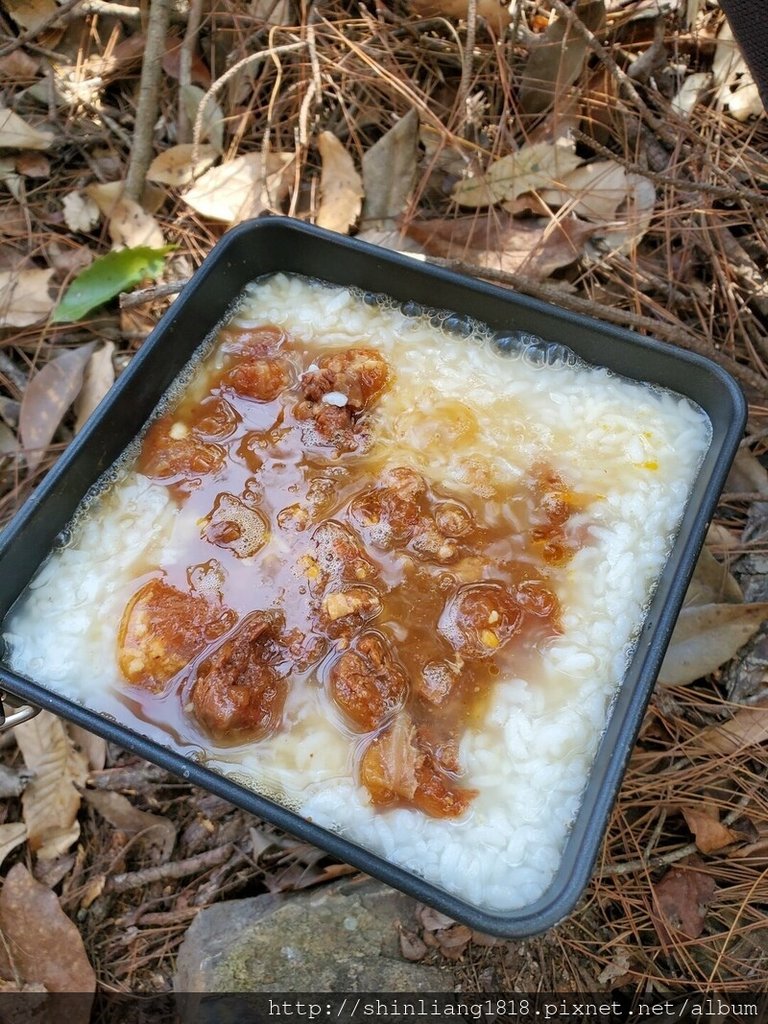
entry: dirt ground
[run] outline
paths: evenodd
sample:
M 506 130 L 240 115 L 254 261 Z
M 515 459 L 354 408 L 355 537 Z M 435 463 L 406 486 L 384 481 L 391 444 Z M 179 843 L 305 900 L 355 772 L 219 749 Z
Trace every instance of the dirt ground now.
M 186 279 L 228 226 L 267 209 L 386 244 L 710 356 L 739 380 L 750 403 L 746 436 L 714 521 L 689 608 L 731 605 L 734 626 L 715 632 L 703 611 L 689 615 L 695 668 L 656 688 L 591 882 L 576 912 L 553 932 L 525 943 L 500 943 L 418 921 L 403 954 L 429 962 L 449 959 L 466 988 L 477 991 L 762 992 L 768 984 L 768 806 L 766 772 L 768 632 L 759 603 L 768 600 L 768 278 L 768 123 L 712 0 L 658 5 L 647 0 L 581 0 L 577 6 L 524 0 L 507 11 L 490 0 L 415 0 L 411 3 L 268 0 L 178 3 L 163 26 L 145 3 L 12 1 L 0 13 L 0 517 L 4 524 L 39 483 Z M 76 925 L 99 984 L 105 991 L 164 992 L 170 988 L 175 951 L 197 910 L 218 900 L 322 885 L 351 869 L 131 755 L 63 730 L 47 742 L 84 753 L 73 772 L 80 832 L 45 860 L 20 830 L 5 832 L 3 874 L 24 864 Z M 122 291 L 148 288 L 132 302 L 111 297 L 65 322 L 49 316 L 78 273 L 115 247 L 167 246 L 175 248 L 124 277 Z M 9 737 L 1 750 L 6 771 L 0 828 L 27 822 L 20 792 L 35 760 Z M 139 87 L 142 66 L 152 54 L 163 75 Z

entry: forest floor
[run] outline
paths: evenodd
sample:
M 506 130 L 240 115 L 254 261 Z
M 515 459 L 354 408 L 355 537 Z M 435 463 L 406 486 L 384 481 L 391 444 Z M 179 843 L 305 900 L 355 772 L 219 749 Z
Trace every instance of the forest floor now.
M 738 379 L 750 403 L 747 433 L 720 503 L 686 608 L 687 659 L 653 695 L 592 880 L 576 913 L 546 936 L 529 942 L 485 945 L 469 932 L 418 954 L 431 961 L 448 957 L 468 989 L 669 993 L 764 991 L 768 985 L 768 758 L 768 637 L 761 603 L 768 599 L 768 119 L 712 0 L 521 1 L 509 11 L 490 0 L 414 0 L 410 3 L 346 0 L 216 0 L 172 6 L 167 29 L 148 23 L 147 4 L 8 0 L 0 22 L 0 519 L 4 524 L 34 490 L 172 300 L 176 281 L 187 279 L 229 225 L 268 210 L 397 248 L 711 357 Z M 56 903 L 82 936 L 84 954 L 72 972 L 92 970 L 104 991 L 168 991 L 177 947 L 199 908 L 223 899 L 319 886 L 351 869 L 127 753 L 47 718 L 17 744 L 14 732 L 4 739 L 0 847 L 6 879 L 0 903 L 0 927 L 21 934 Z M 141 283 L 150 291 L 94 305 L 68 321 L 50 315 L 76 275 L 112 248 L 176 248 L 121 279 L 124 292 Z M 163 69 L 146 119 L 136 118 L 142 62 L 155 51 Z M 40 800 L 26 780 L 50 773 L 52 757 L 64 788 Z M 16 963 L 8 985 L 41 982 Z M 26 899 L 26 923 L 12 923 L 14 898 Z M 46 955 L 55 959 L 64 934 L 56 925 Z M 50 829 L 42 841 L 35 815 Z

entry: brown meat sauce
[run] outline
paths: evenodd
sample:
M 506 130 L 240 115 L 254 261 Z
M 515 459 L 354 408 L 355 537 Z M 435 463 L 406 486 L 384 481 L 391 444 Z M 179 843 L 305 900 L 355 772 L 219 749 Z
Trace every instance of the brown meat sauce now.
M 143 581 L 127 604 L 119 632 L 118 661 L 131 698 L 143 706 L 160 699 L 178 726 L 191 718 L 218 746 L 257 742 L 283 727 L 283 707 L 292 686 L 321 686 L 329 716 L 357 743 L 358 777 L 377 806 L 413 806 L 434 817 L 454 817 L 465 812 L 475 793 L 463 786 L 458 744 L 466 728 L 480 728 L 496 679 L 516 674 L 516 666 L 560 632 L 560 608 L 550 580 L 551 567 L 566 564 L 577 548 L 568 521 L 585 505 L 547 465 L 537 468 L 529 482 L 513 490 L 494 480 L 488 489 L 468 487 L 454 494 L 406 464 L 381 468 L 369 455 L 374 441 L 376 402 L 397 376 L 378 350 L 361 346 L 326 353 L 291 339 L 275 326 L 247 330 L 222 329 L 217 340 L 218 366 L 210 359 L 181 401 L 152 424 L 141 447 L 136 469 L 163 485 L 193 516 L 199 530 L 186 549 L 186 564 L 162 566 L 161 577 Z

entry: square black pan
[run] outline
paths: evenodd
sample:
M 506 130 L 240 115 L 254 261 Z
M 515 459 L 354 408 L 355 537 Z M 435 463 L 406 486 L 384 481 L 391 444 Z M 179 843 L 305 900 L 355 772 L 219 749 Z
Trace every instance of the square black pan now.
M 635 653 L 600 744 L 578 816 L 570 833 L 558 873 L 545 894 L 532 905 L 511 913 L 493 913 L 475 907 L 137 733 L 12 672 L 0 657 L 0 682 L 8 691 L 90 730 L 273 823 L 481 931 L 518 939 L 547 930 L 572 910 L 589 878 L 618 789 L 699 551 L 746 421 L 745 401 L 737 384 L 713 362 L 664 344 L 422 263 L 411 258 L 281 218 L 264 218 L 235 227 L 216 246 L 79 435 L 0 538 L 0 620 L 6 616 L 88 490 L 134 438 L 199 343 L 209 334 L 247 282 L 272 271 L 294 272 L 436 308 L 448 309 L 479 319 L 498 331 L 522 330 L 568 346 L 586 360 L 633 379 L 653 382 L 689 397 L 703 407 L 712 421 L 713 440 L 695 483 L 676 542 L 657 589 Z

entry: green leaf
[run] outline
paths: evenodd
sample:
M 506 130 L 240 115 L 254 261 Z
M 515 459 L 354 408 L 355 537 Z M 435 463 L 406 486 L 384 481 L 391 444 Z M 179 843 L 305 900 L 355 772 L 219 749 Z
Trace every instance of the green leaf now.
M 170 245 L 156 249 L 144 246 L 111 252 L 97 259 L 74 279 L 53 313 L 52 323 L 61 323 L 77 321 L 96 308 L 143 279 L 148 278 L 154 279 L 162 272 L 166 254 L 177 247 Z

